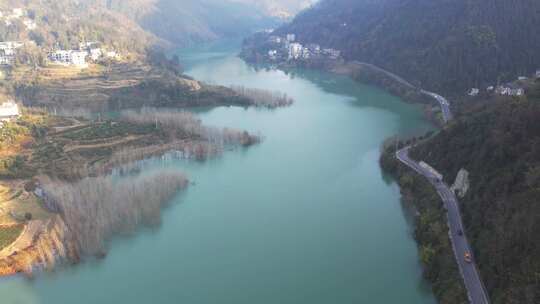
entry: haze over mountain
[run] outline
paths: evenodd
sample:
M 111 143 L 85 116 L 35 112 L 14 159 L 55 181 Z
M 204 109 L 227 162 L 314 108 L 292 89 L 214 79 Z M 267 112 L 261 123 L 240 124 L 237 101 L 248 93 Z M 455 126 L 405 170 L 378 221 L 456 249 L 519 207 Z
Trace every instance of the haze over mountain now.
M 286 19 L 290 18 L 303 9 L 312 4 L 314 0 L 136 0 L 128 2 L 119 0 L 103 0 L 108 8 L 126 15 L 139 23 L 142 27 L 158 36 L 175 44 L 182 45 L 224 38 L 239 37 L 261 29 L 277 27 Z
M 304 43 L 312 42 L 342 50 L 345 57 L 350 60 L 358 60 L 373 63 L 407 78 L 427 88 L 443 92 L 450 92 L 457 89 L 459 94 L 472 87 L 494 85 L 499 81 L 510 79 L 533 72 L 535 68 L 540 67 L 540 56 L 536 55 L 540 47 L 540 31 L 534 30 L 540 27 L 540 2 L 535 0 L 481 0 L 477 1 L 453 0 L 325 0 L 298 15 L 293 22 L 280 29 L 278 33 L 296 33 L 299 40 Z

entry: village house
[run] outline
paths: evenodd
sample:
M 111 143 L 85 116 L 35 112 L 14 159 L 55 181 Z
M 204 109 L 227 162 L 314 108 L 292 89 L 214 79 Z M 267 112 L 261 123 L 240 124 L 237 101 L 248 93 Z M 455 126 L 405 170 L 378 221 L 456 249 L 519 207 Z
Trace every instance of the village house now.
M 287 34 L 286 39 L 289 42 L 295 42 L 296 38 L 296 35 L 294 34 Z
M 0 65 L 13 65 L 15 62 L 15 53 L 17 48 L 21 47 L 24 43 L 13 41 L 8 41 L 4 42 L 0 42 Z
M 487 93 L 488 92 L 490 92 L 494 91 L 495 87 L 494 89 L 494 86 L 490 86 L 486 88 Z
M 289 45 L 289 60 L 294 59 L 298 59 L 301 57 L 303 50 L 303 46 L 299 43 L 292 43 L 290 44 Z
M 481 91 L 477 88 L 472 88 L 468 93 L 469 96 L 478 96 L 480 92 Z
M 540 78 L 540 70 L 537 70 L 535 76 L 536 78 Z
M 323 54 L 327 55 L 330 59 L 335 59 L 333 60 L 339 59 L 340 55 L 341 57 L 341 52 L 338 50 L 337 50 L 330 48 L 326 48 L 328 49 L 323 49 Z
M 270 50 L 269 52 L 268 50 L 268 55 L 271 60 L 276 60 L 277 58 L 277 50 Z
M 9 17 L 13 19 L 16 19 L 21 18 L 24 14 L 25 13 L 23 9 L 21 8 L 15 8 L 12 10 L 12 14 Z
M 309 44 L 307 47 L 312 54 L 316 55 L 320 55 L 321 53 L 321 49 L 320 45 L 316 44 Z
M 518 79 L 520 81 L 524 81 L 528 79 L 527 77 L 523 76 L 519 76 Z
M 96 61 L 100 59 L 103 55 L 103 53 L 101 49 L 99 48 L 93 48 L 88 51 L 88 56 L 89 56 L 91 60 Z
M 10 100 L 6 101 L 8 102 L 3 102 L 0 106 L 0 122 L 4 122 L 16 118 L 20 116 L 19 108 L 17 104 L 14 102 Z
M 512 84 L 506 84 L 508 85 L 498 86 L 495 91 L 498 95 L 509 96 L 523 96 L 525 92 L 523 88 L 518 87 Z
M 22 21 L 24 22 L 23 23 L 28 30 L 34 30 L 38 27 L 37 26 L 36 22 L 30 19 L 26 19 Z
M 311 55 L 312 55 L 309 49 L 307 48 L 303 48 L 302 51 L 302 58 L 306 60 L 310 59 Z
M 270 36 L 269 38 L 269 42 L 277 44 L 281 44 L 282 42 L 282 38 L 278 36 Z
M 110 59 L 120 60 L 121 59 L 121 55 L 117 53 L 117 52 L 113 50 L 114 51 L 107 51 L 105 54 L 106 57 Z
M 15 62 L 15 56 L 13 55 L 6 55 L 4 51 L 0 50 L 0 66 L 4 65 L 13 65 Z
M 64 50 L 58 50 L 49 54 L 49 60 L 55 64 L 66 65 L 73 65 L 79 67 L 87 67 L 86 58 L 88 54 L 86 51 Z

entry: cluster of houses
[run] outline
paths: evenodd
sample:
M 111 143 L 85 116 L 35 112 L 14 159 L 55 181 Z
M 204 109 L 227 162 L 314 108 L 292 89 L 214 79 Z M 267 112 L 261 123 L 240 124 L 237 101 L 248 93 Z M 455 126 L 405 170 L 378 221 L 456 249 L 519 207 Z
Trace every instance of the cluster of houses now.
M 24 45 L 22 42 L 14 41 L 7 41 L 3 42 L 0 42 L 0 66 L 11 65 L 15 62 L 16 49 L 20 48 Z
M 17 104 L 11 100 L 6 101 L 0 104 L 0 127 L 1 129 L 4 123 L 16 118 L 20 116 L 20 113 L 19 108 Z
M 98 42 L 80 42 L 78 50 L 56 50 L 50 53 L 48 57 L 51 63 L 60 65 L 69 66 L 75 66 L 80 68 L 84 68 L 88 67 L 87 59 L 95 62 L 103 58 L 115 59 L 116 60 L 120 59 L 120 55 L 115 51 L 107 51 L 101 48 Z
M 287 61 L 321 59 L 339 60 L 341 56 L 341 51 L 329 48 L 321 48 L 321 46 L 317 44 L 309 44 L 305 46 L 298 42 L 296 42 L 296 34 L 288 34 L 282 37 L 281 36 L 271 35 L 268 41 L 272 47 L 268 52 L 267 57 L 272 61 L 289 60 Z
M 33 30 L 37 28 L 37 25 L 35 21 L 29 18 L 27 12 L 22 8 L 14 8 L 10 11 L 0 11 L 0 20 L 6 25 L 4 26 L 8 26 L 12 25 L 15 20 L 21 20 L 23 25 L 29 30 Z
M 521 87 L 516 83 L 507 83 L 507 84 L 496 86 L 490 86 L 485 89 L 488 94 L 495 94 L 505 96 L 523 96 L 525 93 L 525 89 Z M 481 92 L 481 90 L 477 88 L 471 88 L 467 94 L 473 97 L 478 96 Z M 518 82 L 522 81 L 526 81 L 530 78 L 523 76 L 517 78 Z M 536 79 L 540 79 L 540 70 L 537 70 L 534 76 Z

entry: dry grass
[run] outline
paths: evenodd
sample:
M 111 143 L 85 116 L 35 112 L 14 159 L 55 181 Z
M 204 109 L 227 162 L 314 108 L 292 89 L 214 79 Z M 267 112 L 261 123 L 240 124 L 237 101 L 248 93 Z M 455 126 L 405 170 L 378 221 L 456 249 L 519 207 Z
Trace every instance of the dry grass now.
M 24 190 L 24 181 L 14 181 L 9 184 L 0 185 L 0 225 L 9 225 L 18 223 L 22 223 L 26 221 L 25 216 L 28 213 L 32 215 L 32 219 L 46 219 L 50 218 L 52 214 L 42 206 L 41 200 L 31 193 Z
M 24 225 L 20 224 L 15 224 L 17 225 L 4 226 L 0 226 L 0 250 L 4 249 L 6 247 L 14 242 L 19 236 L 23 230 L 24 229 Z

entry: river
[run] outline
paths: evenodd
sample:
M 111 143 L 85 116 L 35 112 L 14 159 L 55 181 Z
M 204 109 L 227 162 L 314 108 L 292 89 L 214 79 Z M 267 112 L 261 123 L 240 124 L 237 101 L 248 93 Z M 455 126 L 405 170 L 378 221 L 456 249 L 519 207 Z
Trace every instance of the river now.
M 233 107 L 198 110 L 205 124 L 240 128 L 264 135 L 264 141 L 257 146 L 226 152 L 221 158 L 203 163 L 182 161 L 156 162 L 154 166 L 183 169 L 197 184 L 178 196 L 164 212 L 162 225 L 154 230 L 144 229 L 132 237 L 115 239 L 106 259 L 84 263 L 39 276 L 35 279 L 11 278 L 0 280 L 0 303 L 5 304 L 120 303 L 255 304 L 321 303 L 419 304 L 436 302 L 428 285 L 422 278 L 418 255 L 407 213 L 401 204 L 398 186 L 382 173 L 378 163 L 382 141 L 392 135 L 421 133 L 434 128 L 422 116 L 421 110 L 373 87 L 357 84 L 346 78 L 321 72 L 300 70 L 288 74 L 275 70 L 254 70 L 235 55 L 236 47 L 214 47 L 180 52 L 188 74 L 200 80 L 223 85 L 235 84 L 284 91 L 297 101 L 292 107 L 274 110 L 248 109 Z

